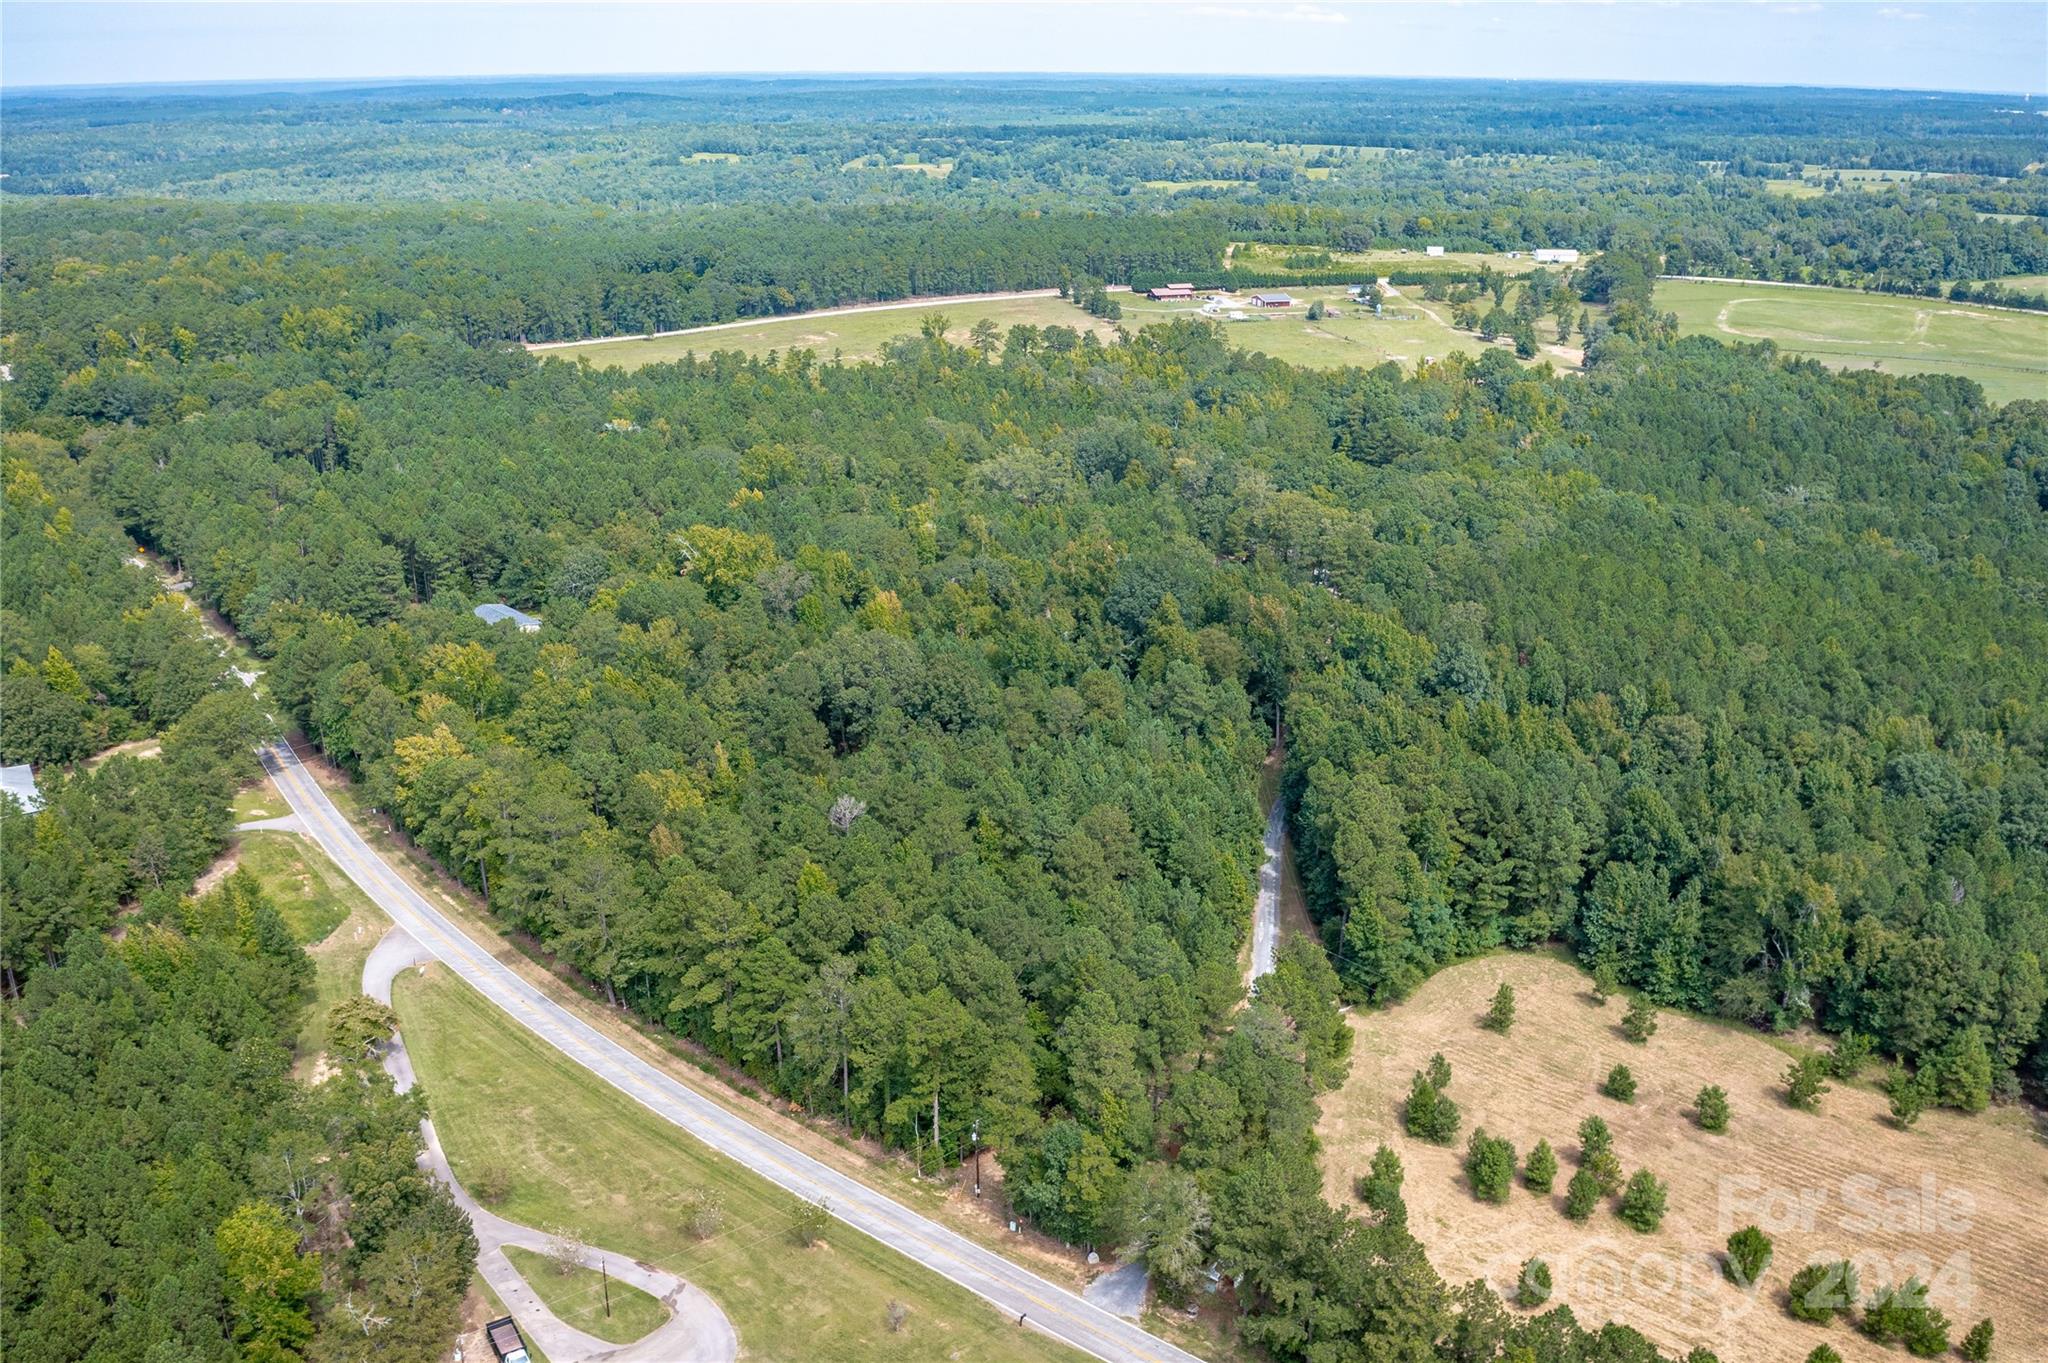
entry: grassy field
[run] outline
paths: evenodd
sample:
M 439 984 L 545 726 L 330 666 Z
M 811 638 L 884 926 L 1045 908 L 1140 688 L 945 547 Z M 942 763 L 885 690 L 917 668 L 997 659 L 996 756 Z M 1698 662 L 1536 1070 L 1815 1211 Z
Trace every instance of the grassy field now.
M 1878 368 L 1892 373 L 1952 373 L 1976 379 L 1994 401 L 2048 396 L 2048 314 L 2031 315 L 1934 300 L 1827 289 L 1796 289 L 1760 285 L 1663 281 L 1656 288 L 1656 309 L 1677 314 L 1681 331 L 1733 340 L 1773 339 L 1786 351 L 1815 357 L 1837 368 Z
M 1804 179 L 1784 178 L 1774 178 L 1765 180 L 1765 190 L 1772 195 L 1801 199 L 1822 197 L 1827 191 L 1820 185 Z
M 1240 187 L 1254 183 L 1248 180 L 1220 179 L 1210 179 L 1180 180 L 1149 180 L 1142 182 L 1147 188 L 1177 193 L 1185 190 L 1205 188 L 1231 188 Z
M 256 874 L 297 942 L 309 946 L 325 940 L 350 914 L 355 906 L 367 904 L 359 889 L 298 835 L 273 830 L 238 833 L 239 863 Z
M 662 1121 L 501 1017 L 482 997 L 435 966 L 423 977 L 407 974 L 398 981 L 396 1000 L 407 1042 L 458 1178 L 492 1163 L 513 1171 L 512 1187 L 499 1212 L 526 1225 L 565 1225 L 592 1242 L 667 1269 L 703 1287 L 728 1312 L 750 1357 L 974 1363 L 983 1360 L 1074 1360 L 1077 1356 L 1000 1315 L 973 1296 L 853 1231 L 835 1224 L 825 1244 L 806 1251 L 789 1242 L 787 1196 Z M 689 1189 L 713 1189 L 725 1199 L 726 1225 L 714 1238 L 699 1243 L 677 1227 L 677 1207 Z M 883 1308 L 893 1299 L 909 1306 L 909 1322 L 898 1335 L 887 1332 Z
M 918 334 L 925 316 L 935 311 L 947 317 L 947 338 L 965 345 L 972 325 L 986 317 L 1006 332 L 1011 325 L 1058 326 L 1093 331 L 1108 340 L 1115 329 L 1056 296 L 915 307 L 895 307 L 867 312 L 774 319 L 742 326 L 643 340 L 622 340 L 542 352 L 545 357 L 633 369 L 649 364 L 673 361 L 692 353 L 702 357 L 717 351 L 738 351 L 755 356 L 807 348 L 826 360 L 837 354 L 849 361 L 874 359 L 887 341 Z
M 1355 1204 L 1350 1185 L 1382 1141 L 1402 1157 L 1410 1227 L 1452 1284 L 1483 1276 L 1510 1285 L 1523 1260 L 1539 1255 L 1553 1267 L 1558 1295 L 1584 1321 L 1620 1319 L 1672 1352 L 1706 1345 L 1726 1363 L 1782 1363 L 1826 1341 L 1853 1363 L 1900 1357 L 1841 1325 L 1831 1329 L 1797 1323 L 1782 1308 L 1785 1282 L 1809 1257 L 1856 1257 L 1866 1288 L 1919 1273 L 1960 1334 L 1983 1315 L 1995 1317 L 2001 1358 L 2048 1358 L 2048 1298 L 2040 1290 L 2040 1265 L 2048 1261 L 2048 1163 L 2036 1119 L 2026 1110 L 2004 1107 L 1974 1118 L 1932 1111 L 1909 1133 L 1891 1126 L 1884 1098 L 1867 1086 L 1836 1083 L 1816 1115 L 1794 1110 L 1781 1097 L 1787 1048 L 1751 1031 L 1666 1012 L 1648 1045 L 1632 1045 L 1620 1035 L 1621 1000 L 1597 1007 L 1581 971 L 1552 955 L 1502 954 L 1448 968 L 1392 1009 L 1351 1016 L 1357 1043 L 1349 1082 L 1322 1104 L 1326 1195 Z M 1645 1167 L 1670 1184 L 1668 1212 L 1658 1232 L 1638 1236 L 1604 1207 L 1582 1226 L 1562 1216 L 1562 1194 L 1577 1155 L 1576 1124 L 1595 1112 L 1610 1123 L 1624 1173 Z M 1477 1125 L 1512 1142 L 1521 1156 L 1541 1137 L 1552 1142 L 1564 1167 L 1552 1196 L 1535 1196 L 1518 1184 L 1501 1207 L 1475 1201 L 1460 1172 L 1463 1138 Z M 1447 1057 L 1464 1122 L 1456 1149 L 1409 1140 L 1397 1120 L 1397 1106 L 1433 1051 Z M 1776 1256 L 1760 1291 L 1747 1294 L 1721 1279 L 1717 1260 L 1728 1234 L 1757 1222 L 1776 1240 Z M 1733 1114 L 1725 1135 L 1702 1132 L 1688 1113 L 1695 1093 L 1710 1082 L 1728 1090 Z M 1500 982 L 1516 987 L 1518 1020 L 1506 1038 L 1478 1025 Z M 1595 1091 L 1613 1064 L 1630 1064 L 1640 1088 L 1628 1106 Z
M 1231 245 L 1228 258 L 1234 268 L 1270 273 L 1313 273 L 1354 268 L 1377 279 L 1397 270 L 1477 271 L 1483 264 L 1502 274 L 1522 274 L 1539 268 L 1528 252 L 1521 252 L 1516 259 L 1499 252 L 1447 252 L 1434 258 L 1419 250 L 1390 250 L 1354 252 L 1271 243 L 1242 242 Z M 1288 257 L 1298 255 L 1327 255 L 1332 263 L 1296 270 L 1287 264 Z
M 606 1287 L 600 1272 L 578 1266 L 567 1277 L 559 1274 L 547 1256 L 514 1245 L 503 1249 L 510 1262 L 552 1312 L 565 1323 L 608 1342 L 625 1344 L 639 1339 L 666 1322 L 668 1314 L 662 1303 L 648 1293 L 613 1280 L 609 1285 L 609 1315 L 606 1309 Z
M 1424 302 L 1417 287 L 1385 300 L 1381 317 L 1355 305 L 1340 287 L 1295 288 L 1286 290 L 1298 300 L 1295 308 L 1269 313 L 1247 308 L 1243 320 L 1220 320 L 1224 336 L 1237 347 L 1305 367 L 1332 368 L 1348 366 L 1371 367 L 1391 360 L 1409 369 L 1427 359 L 1441 359 L 1453 353 L 1476 355 L 1490 347 L 1473 334 L 1453 328 L 1449 304 Z M 1150 303 L 1140 298 L 1124 301 L 1124 325 L 1132 330 L 1180 316 L 1200 316 L 1199 306 Z M 1336 314 L 1311 322 L 1306 315 L 1310 303 L 1319 300 L 1336 309 Z M 1545 354 L 1554 363 L 1577 363 L 1576 351 L 1569 354 Z

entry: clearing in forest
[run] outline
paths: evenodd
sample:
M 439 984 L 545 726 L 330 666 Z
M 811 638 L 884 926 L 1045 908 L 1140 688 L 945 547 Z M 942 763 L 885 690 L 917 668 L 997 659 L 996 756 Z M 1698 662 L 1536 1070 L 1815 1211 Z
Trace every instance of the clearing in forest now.
M 823 362 L 837 356 L 848 362 L 876 359 L 888 341 L 918 335 L 925 316 L 937 312 L 947 319 L 947 339 L 964 346 L 975 323 L 986 318 L 1004 332 L 1014 325 L 1064 326 L 1077 331 L 1093 331 L 1106 342 L 1114 337 L 1114 327 L 1064 299 L 1048 295 L 984 300 L 880 305 L 864 310 L 790 315 L 737 326 L 721 324 L 712 329 L 648 338 L 627 338 L 542 351 L 543 356 L 629 369 L 678 360 L 691 353 L 702 359 L 720 351 L 737 351 L 753 356 L 810 349 Z
M 2038 1112 L 2005 1106 L 1974 1117 L 1930 1110 L 1910 1132 L 1893 1127 L 1885 1099 L 1866 1084 L 1835 1083 L 1814 1115 L 1787 1106 L 1781 1081 L 1789 1051 L 1754 1031 L 1664 1011 L 1648 1044 L 1631 1044 L 1619 1031 L 1626 1000 L 1595 1006 L 1584 973 L 1553 955 L 1499 954 L 1442 970 L 1399 1006 L 1351 1015 L 1357 1042 L 1349 1081 L 1324 1101 L 1320 1125 L 1327 1196 L 1357 1208 L 1351 1185 L 1382 1141 L 1402 1157 L 1410 1228 L 1450 1284 L 1482 1277 L 1510 1289 L 1524 1260 L 1541 1256 L 1555 1273 L 1556 1297 L 1586 1322 L 1621 1320 L 1673 1353 L 1704 1345 L 1726 1363 L 1789 1363 L 1826 1341 L 1852 1363 L 1905 1356 L 1874 1344 L 1844 1322 L 1825 1327 L 1798 1323 L 1784 1309 L 1787 1279 L 1811 1258 L 1858 1260 L 1865 1290 L 1917 1273 L 1949 1316 L 1954 1340 L 1985 1315 L 1995 1318 L 2000 1357 L 2048 1359 L 2048 1298 L 2040 1290 L 2041 1265 L 2048 1262 L 2048 1150 Z M 1624 1177 L 1643 1167 L 1669 1184 L 1668 1211 L 1658 1231 L 1641 1236 L 1619 1221 L 1609 1199 L 1581 1226 L 1562 1214 L 1565 1186 L 1576 1166 L 1579 1120 L 1597 1113 L 1610 1124 Z M 1476 1201 L 1461 1172 L 1465 1140 L 1477 1125 L 1513 1143 L 1518 1161 L 1545 1138 L 1561 1160 L 1554 1192 L 1538 1197 L 1517 1181 L 1505 1206 Z M 1463 1121 L 1453 1148 L 1407 1137 L 1396 1110 L 1434 1051 L 1447 1058 Z M 1727 1236 L 1753 1223 L 1773 1236 L 1776 1256 L 1755 1293 L 1740 1291 L 1720 1276 Z M 1694 1096 L 1709 1083 L 1725 1087 L 1733 1113 L 1726 1134 L 1708 1134 L 1691 1119 Z M 1505 1037 L 1479 1025 L 1500 983 L 1515 986 L 1518 1017 Z M 1614 1064 L 1630 1065 L 1639 1087 L 1632 1105 L 1600 1095 L 1599 1084 Z
M 1453 325 L 1451 304 L 1423 300 L 1421 286 L 1409 285 L 1388 294 L 1379 315 L 1356 303 L 1341 286 L 1289 287 L 1284 290 L 1298 302 L 1286 310 L 1259 310 L 1247 305 L 1212 309 L 1205 315 L 1222 326 L 1225 339 L 1238 348 L 1308 368 L 1373 367 L 1391 360 L 1411 371 L 1424 360 L 1440 360 L 1454 353 L 1475 356 L 1492 347 L 1514 354 L 1508 341 L 1488 342 Z M 1205 316 L 1202 304 L 1154 303 L 1139 295 L 1123 298 L 1124 327 L 1133 330 L 1181 316 Z M 1549 343 L 1555 336 L 1555 323 L 1545 318 L 1537 327 L 1544 344 L 1539 358 L 1563 368 L 1578 364 L 1579 351 L 1560 351 Z M 1320 300 L 1332 312 L 1314 321 L 1307 316 L 1311 304 Z
M 1235 268 L 1267 274 L 1323 273 L 1356 269 L 1364 276 L 1383 277 L 1395 271 L 1439 271 L 1449 273 L 1473 272 L 1484 266 L 1502 274 L 1519 275 L 1539 268 L 1530 251 L 1521 251 L 1512 257 L 1504 252 L 1448 252 L 1431 257 L 1422 249 L 1390 249 L 1352 252 L 1328 248 L 1275 243 L 1241 242 L 1232 244 L 1230 259 Z M 1329 264 L 1291 265 L 1289 260 L 1327 256 Z
M 1835 368 L 1873 368 L 1892 373 L 1950 373 L 1977 380 L 1993 402 L 2048 397 L 2048 316 L 1913 296 L 1869 294 L 1848 290 L 1775 286 L 1768 284 L 1663 280 L 1655 288 L 1655 309 L 1677 315 L 1681 333 L 1712 335 L 1727 341 L 1775 340 L 1786 352 L 1812 356 Z

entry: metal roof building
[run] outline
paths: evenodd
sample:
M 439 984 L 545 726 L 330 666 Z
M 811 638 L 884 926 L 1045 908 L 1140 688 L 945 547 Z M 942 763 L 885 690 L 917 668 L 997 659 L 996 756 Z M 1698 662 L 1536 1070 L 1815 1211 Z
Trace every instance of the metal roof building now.
M 11 799 L 21 806 L 24 811 L 33 813 L 42 807 L 43 802 L 35 781 L 32 767 L 26 763 L 0 767 L 0 796 Z
M 492 602 L 478 605 L 472 610 L 474 615 L 488 624 L 495 624 L 511 620 L 521 632 L 529 633 L 540 631 L 542 620 L 503 603 Z

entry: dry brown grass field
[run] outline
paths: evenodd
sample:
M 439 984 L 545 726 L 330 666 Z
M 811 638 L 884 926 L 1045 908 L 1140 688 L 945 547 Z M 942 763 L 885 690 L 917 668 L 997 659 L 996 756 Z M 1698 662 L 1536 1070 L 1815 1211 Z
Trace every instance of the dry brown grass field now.
M 1884 1097 L 1868 1085 L 1835 1084 L 1815 1115 L 1788 1107 L 1779 1081 L 1789 1054 L 1756 1033 L 1667 1012 L 1647 1045 L 1630 1044 L 1618 1030 L 1626 1002 L 1595 1006 L 1585 974 L 1554 956 L 1501 953 L 1442 971 L 1396 1008 L 1351 1016 L 1357 1043 L 1349 1082 L 1325 1100 L 1321 1128 L 1328 1196 L 1356 1207 L 1350 1185 L 1383 1140 L 1402 1156 L 1410 1226 L 1451 1284 L 1483 1276 L 1509 1289 L 1523 1260 L 1537 1255 L 1551 1264 L 1560 1300 L 1586 1324 L 1613 1319 L 1632 1325 L 1670 1352 L 1706 1345 L 1726 1363 L 1798 1363 L 1824 1341 L 1852 1362 L 1909 1356 L 1868 1341 L 1843 1320 L 1827 1327 L 1798 1323 L 1784 1309 L 1786 1280 L 1810 1258 L 1858 1260 L 1865 1288 L 1917 1272 L 1951 1320 L 1954 1341 L 1984 1315 L 1995 1318 L 1999 1359 L 2048 1360 L 2048 1132 L 2032 1110 L 2003 1106 L 1975 1118 L 1932 1110 L 1909 1132 L 1892 1126 Z M 1669 1210 L 1658 1231 L 1641 1236 L 1619 1221 L 1609 1200 L 1582 1226 L 1563 1216 L 1563 1191 L 1578 1157 L 1577 1123 L 1595 1112 L 1610 1123 L 1625 1176 L 1644 1166 L 1669 1183 Z M 1562 1165 L 1553 1195 L 1538 1197 L 1518 1184 L 1504 1207 L 1476 1201 L 1462 1176 L 1463 1142 L 1475 1125 L 1513 1141 L 1519 1161 L 1540 1138 L 1552 1142 Z M 1455 1148 L 1409 1139 L 1397 1118 L 1412 1077 L 1439 1050 L 1454 1069 L 1449 1091 L 1465 1117 Z M 1720 1255 L 1729 1233 L 1754 1222 L 1772 1234 L 1777 1253 L 1758 1290 L 1746 1294 L 1720 1277 Z M 1708 1134 L 1692 1122 L 1693 1096 L 1708 1083 L 1727 1089 L 1733 1113 L 1726 1135 Z M 1502 980 L 1517 990 L 1518 1020 L 1505 1038 L 1478 1026 L 1490 998 Z M 1597 1085 L 1616 1062 L 1629 1064 L 1640 1085 L 1632 1106 L 1601 1096 Z

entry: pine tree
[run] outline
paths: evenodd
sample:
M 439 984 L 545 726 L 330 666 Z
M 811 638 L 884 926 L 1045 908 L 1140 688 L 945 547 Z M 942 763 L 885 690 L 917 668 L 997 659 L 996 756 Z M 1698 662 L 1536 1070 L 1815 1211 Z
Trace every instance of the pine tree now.
M 1968 1363 L 1988 1363 L 1992 1356 L 1994 1328 L 1991 1318 L 1985 1318 L 1972 1327 L 1958 1347 L 1958 1351 Z
M 1610 959 L 1603 959 L 1596 964 L 1593 973 L 1593 993 L 1597 1004 L 1604 1007 L 1612 997 L 1620 992 L 1621 986 L 1618 969 Z
M 1738 1286 L 1746 1289 L 1754 1287 L 1767 1269 L 1775 1249 L 1768 1235 L 1752 1225 L 1737 1231 L 1729 1237 L 1724 1267 L 1728 1277 Z
M 1531 1309 L 1541 1306 L 1549 1300 L 1553 1290 L 1552 1274 L 1548 1265 L 1539 1258 L 1532 1258 L 1523 1265 L 1518 1281 L 1516 1297 L 1518 1304 Z
M 1506 1202 L 1510 1195 L 1515 1169 L 1513 1146 L 1504 1139 L 1490 1136 L 1482 1126 L 1471 1133 L 1464 1164 L 1464 1170 L 1473 1193 L 1480 1200 L 1498 1204 Z
M 1696 1122 L 1704 1130 L 1717 1133 L 1726 1132 L 1730 1114 L 1726 1090 L 1717 1085 L 1708 1085 L 1701 1089 L 1695 1099 L 1694 1109 Z
M 1847 1316 L 1855 1305 L 1859 1291 L 1859 1274 L 1850 1261 L 1810 1263 L 1795 1272 L 1788 1284 L 1788 1310 L 1797 1319 L 1812 1323 L 1823 1323 L 1838 1315 Z
M 1514 1024 L 1516 1009 L 1515 992 L 1511 984 L 1503 982 L 1493 996 L 1490 1007 L 1483 1024 L 1488 1029 L 1503 1035 L 1508 1034 Z
M 1621 1220 L 1639 1233 L 1649 1233 L 1657 1229 L 1666 1210 L 1667 1186 L 1645 1170 L 1638 1170 L 1630 1179 L 1616 1211 Z
M 1623 1019 L 1622 1029 L 1628 1040 L 1637 1044 L 1644 1044 L 1656 1033 L 1658 1023 L 1657 1010 L 1647 999 L 1639 997 L 1632 1001 Z
M 1547 1194 L 1552 1191 L 1558 1167 L 1558 1162 L 1554 1151 L 1546 1139 L 1541 1139 L 1530 1152 L 1524 1165 L 1524 1184 L 1532 1193 Z
M 1611 1070 L 1601 1086 L 1601 1093 L 1624 1103 L 1633 1103 L 1637 1087 L 1636 1082 L 1628 1066 L 1617 1064 Z
M 1599 1180 L 1589 1168 L 1582 1167 L 1575 1173 L 1568 1186 L 1565 1213 L 1574 1222 L 1583 1222 L 1590 1218 L 1602 1194 Z
M 1452 1080 L 1452 1074 L 1450 1066 L 1441 1053 L 1435 1053 L 1431 1057 L 1426 1070 L 1429 1083 L 1439 1090 L 1447 1089 Z
M 1406 1124 L 1410 1135 L 1442 1145 L 1449 1145 L 1454 1141 L 1461 1119 L 1458 1106 L 1423 1074 L 1416 1074 L 1405 1108 Z
M 1355 1191 L 1362 1202 L 1374 1212 L 1380 1224 L 1402 1226 L 1406 1225 L 1406 1207 L 1400 1191 L 1404 1180 L 1404 1171 L 1398 1155 L 1385 1144 L 1380 1144 L 1372 1158 L 1370 1172 L 1359 1176 L 1355 1183 Z
M 1793 1061 L 1787 1068 L 1783 1076 L 1789 1103 L 1806 1112 L 1818 1111 L 1820 1098 L 1831 1089 L 1825 1082 L 1826 1061 L 1818 1055 L 1805 1055 Z
M 1910 1129 L 1922 1115 L 1931 1095 L 1931 1086 L 1922 1075 L 1909 1071 L 1902 1065 L 1892 1070 L 1886 1085 L 1892 1119 L 1901 1130 Z

